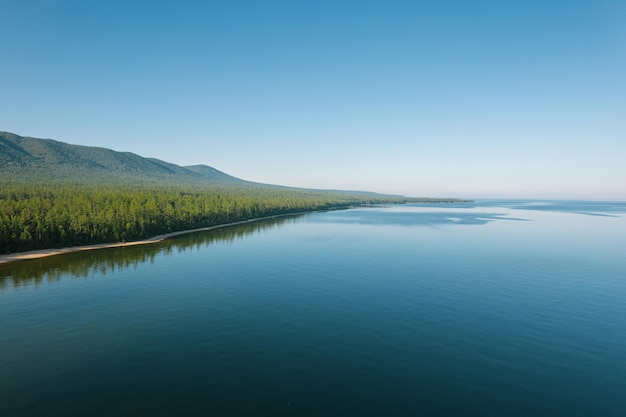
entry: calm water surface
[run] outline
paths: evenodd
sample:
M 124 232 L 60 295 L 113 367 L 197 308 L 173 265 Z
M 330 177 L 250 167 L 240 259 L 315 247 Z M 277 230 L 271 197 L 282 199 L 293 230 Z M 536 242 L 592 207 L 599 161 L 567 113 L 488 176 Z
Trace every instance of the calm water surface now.
M 308 214 L 184 236 L 155 245 L 86 252 L 0 266 L 0 416 L 169 416 L 174 415 L 269 416 L 626 416 L 626 203 L 488 201 L 464 205 L 405 205 Z

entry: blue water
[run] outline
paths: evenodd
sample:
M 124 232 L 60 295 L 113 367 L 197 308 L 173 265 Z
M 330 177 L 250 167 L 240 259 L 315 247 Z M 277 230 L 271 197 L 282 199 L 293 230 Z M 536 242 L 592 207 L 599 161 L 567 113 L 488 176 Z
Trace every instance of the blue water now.
M 77 253 L 0 266 L 0 416 L 161 416 L 182 415 L 259 416 L 626 416 L 626 202 L 569 202 L 485 201 L 461 205 L 406 205 L 314 213 L 179 237 L 157 245 Z

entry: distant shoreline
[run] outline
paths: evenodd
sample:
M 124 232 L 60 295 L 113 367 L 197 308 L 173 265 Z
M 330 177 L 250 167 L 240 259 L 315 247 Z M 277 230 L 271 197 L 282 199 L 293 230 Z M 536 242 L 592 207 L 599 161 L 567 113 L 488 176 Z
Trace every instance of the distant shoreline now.
M 262 217 L 235 222 L 222 224 L 200 228 L 186 230 L 168 233 L 137 241 L 125 242 L 107 243 L 79 246 L 67 247 L 55 249 L 45 249 L 14 253 L 12 254 L 0 255 L 0 266 L 6 264 L 64 254 L 83 251 L 103 249 L 151 244 L 158 243 L 170 238 L 186 234 L 213 230 L 220 228 L 240 225 L 257 221 L 302 214 L 311 212 L 299 212 L 297 213 L 288 213 Z
M 106 243 L 58 248 L 43 249 L 0 255 L 0 266 L 11 263 L 36 259 L 52 256 L 83 251 L 113 248 L 151 244 L 158 243 L 170 238 L 182 235 L 193 233 L 213 230 L 219 228 L 234 226 L 264 220 L 297 215 L 322 211 L 337 210 L 355 208 L 352 206 L 342 207 L 340 206 L 317 210 L 289 213 L 275 215 L 256 218 L 194 229 L 190 229 L 159 235 L 142 240 L 127 242 Z M 412 204 L 420 204 L 418 201 Z

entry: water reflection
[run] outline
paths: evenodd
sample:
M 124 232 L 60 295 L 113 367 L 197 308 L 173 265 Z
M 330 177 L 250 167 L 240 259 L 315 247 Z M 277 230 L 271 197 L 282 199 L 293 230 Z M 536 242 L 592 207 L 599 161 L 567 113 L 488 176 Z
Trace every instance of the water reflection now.
M 429 211 L 427 207 L 405 206 L 388 208 L 356 210 L 348 212 L 339 212 L 324 217 L 324 221 L 330 223 L 345 223 L 369 225 L 391 226 L 395 225 L 400 226 L 422 226 L 445 225 L 484 225 L 491 222 L 500 220 L 515 221 L 528 221 L 528 219 L 513 217 L 507 213 L 485 212 L 479 212 L 471 210 L 463 210 L 457 207 L 446 211 L 444 207 L 440 207 L 438 211 Z M 380 215 L 380 210 L 386 210 L 385 216 Z
M 626 202 L 582 201 L 488 201 L 476 203 L 476 207 L 506 207 L 512 209 L 539 211 L 560 212 L 585 215 L 607 217 L 618 217 L 626 212 Z
M 228 243 L 287 224 L 294 223 L 304 214 L 299 214 L 286 217 L 281 217 L 256 221 L 231 227 L 226 227 L 209 231 L 186 234 L 154 244 L 113 248 L 70 253 L 43 258 L 0 265 L 0 291 L 12 288 L 28 285 L 37 285 L 47 282 L 56 282 L 66 277 L 79 278 L 87 277 L 96 274 L 105 275 L 110 272 L 136 267 L 141 264 L 148 262 L 152 263 L 157 256 L 163 255 L 168 256 L 172 254 L 195 250 L 217 243 Z
M 0 266 L 0 292 L 9 288 L 57 281 L 67 276 L 74 278 L 86 277 L 97 274 L 104 275 L 113 271 L 136 267 L 141 264 L 154 261 L 157 256 L 183 252 L 207 246 L 217 242 L 232 242 L 238 239 L 286 224 L 296 222 L 303 214 L 264 220 L 215 230 L 184 235 L 151 245 L 116 248 L 79 252 L 8 264 Z M 626 213 L 626 202 L 554 201 L 491 201 L 487 200 L 474 203 L 452 204 L 410 204 L 395 206 L 336 211 L 325 213 L 323 217 L 315 218 L 316 222 L 334 224 L 355 224 L 389 226 L 400 226 L 483 225 L 496 221 L 528 221 L 528 219 L 513 216 L 524 212 L 512 210 L 561 212 L 606 217 L 619 217 Z M 384 216 L 379 215 L 382 210 L 386 212 Z
M 436 204 L 407 204 L 407 206 L 425 208 L 434 208 L 439 209 L 444 208 L 465 209 L 490 208 L 504 208 L 520 210 L 542 211 L 547 212 L 559 212 L 586 215 L 608 217 L 619 217 L 626 212 L 626 201 L 615 201 L 611 202 L 601 201 L 582 201 L 550 200 L 480 200 L 472 203 Z

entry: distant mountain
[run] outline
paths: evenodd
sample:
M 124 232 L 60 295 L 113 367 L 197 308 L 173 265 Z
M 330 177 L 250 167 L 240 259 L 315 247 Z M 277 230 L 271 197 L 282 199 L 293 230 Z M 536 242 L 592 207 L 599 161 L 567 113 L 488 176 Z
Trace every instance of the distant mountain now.
M 266 185 L 254 183 L 237 178 L 229 175 L 212 167 L 205 165 L 193 165 L 191 166 L 184 166 L 185 169 L 199 175 L 204 179 L 209 181 L 228 182 L 232 184 L 247 185 L 255 184 L 260 185 Z
M 151 181 L 179 183 L 208 183 L 224 185 L 255 186 L 268 186 L 236 178 L 206 165 L 197 165 L 186 167 L 152 158 L 145 158 L 129 152 L 118 152 L 106 148 L 74 145 L 49 139 L 41 139 L 20 136 L 9 132 L 0 132 L 0 177 L 20 179 L 95 179 L 101 181 Z
M 207 165 L 181 166 L 154 158 L 146 158 L 130 152 L 120 152 L 105 148 L 70 144 L 50 139 L 41 139 L 21 136 L 8 132 L 0 131 L 0 182 L 9 180 L 42 182 L 57 181 L 77 183 L 137 184 L 182 185 L 212 185 L 216 186 L 258 188 L 343 195 L 349 194 L 356 197 L 387 198 L 406 198 L 400 195 L 390 195 L 364 191 L 306 189 L 253 182 L 234 177 Z M 456 201 L 456 199 L 409 199 L 413 201 Z

